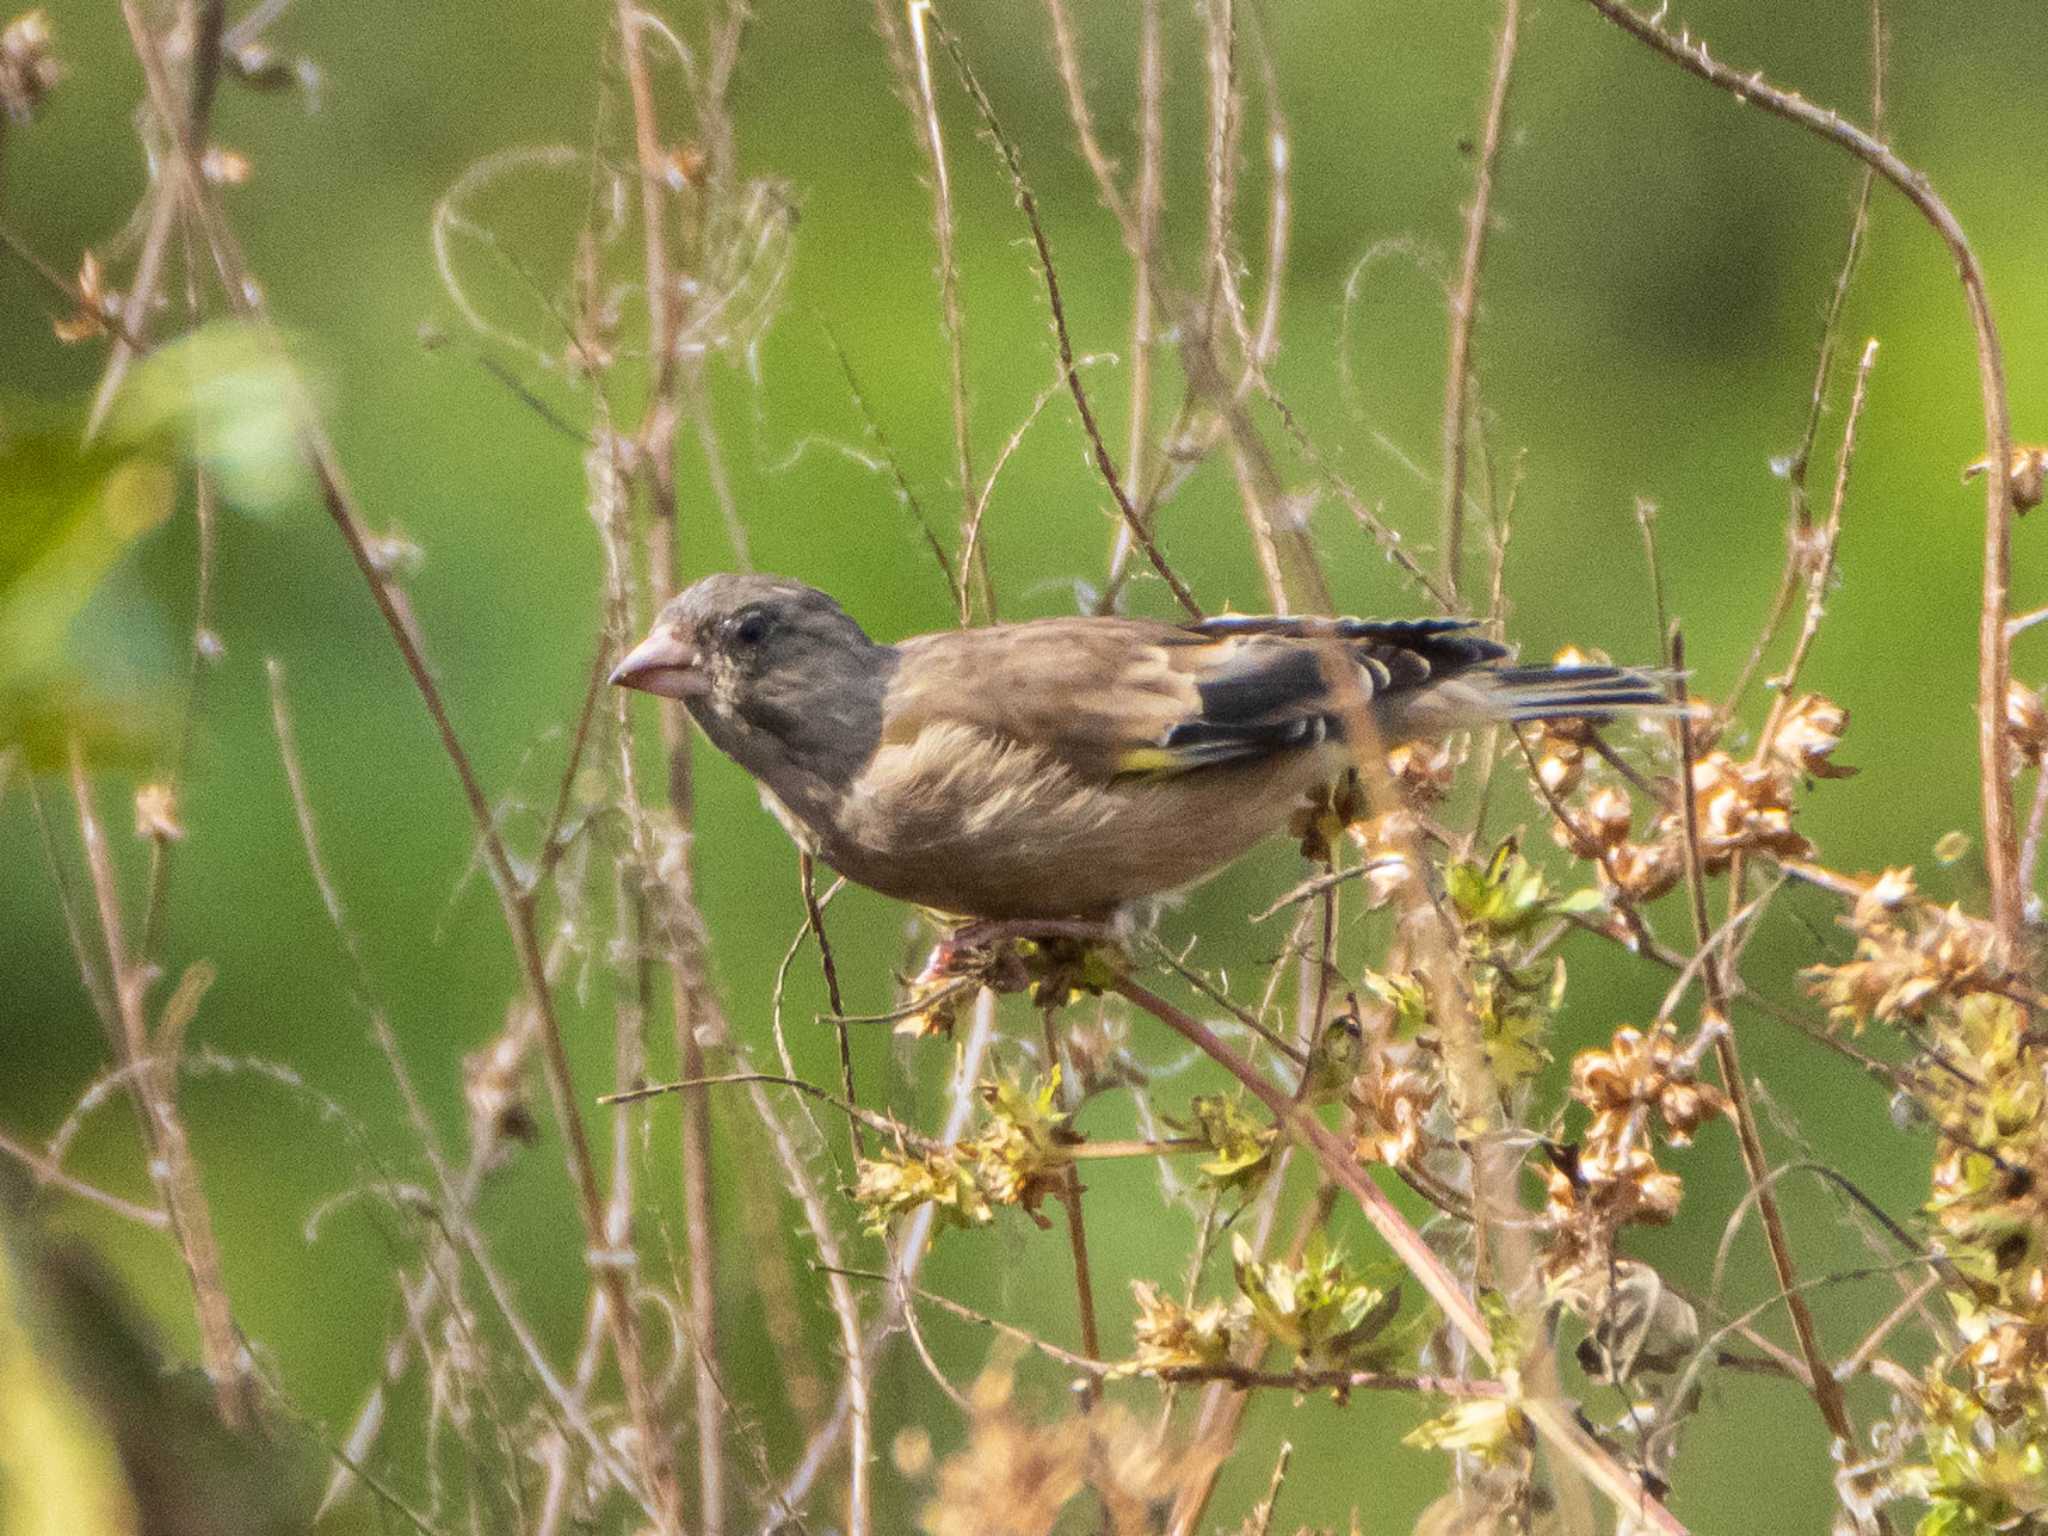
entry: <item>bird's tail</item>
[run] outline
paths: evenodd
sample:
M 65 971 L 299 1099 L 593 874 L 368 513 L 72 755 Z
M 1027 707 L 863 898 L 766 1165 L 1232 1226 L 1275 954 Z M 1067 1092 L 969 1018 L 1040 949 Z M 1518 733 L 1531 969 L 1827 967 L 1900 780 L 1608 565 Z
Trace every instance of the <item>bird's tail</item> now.
M 1518 722 L 1618 714 L 1669 713 L 1676 708 L 1669 691 L 1670 672 L 1628 668 L 1605 664 L 1568 666 L 1536 666 L 1501 668 L 1485 675 L 1490 704 L 1498 717 Z

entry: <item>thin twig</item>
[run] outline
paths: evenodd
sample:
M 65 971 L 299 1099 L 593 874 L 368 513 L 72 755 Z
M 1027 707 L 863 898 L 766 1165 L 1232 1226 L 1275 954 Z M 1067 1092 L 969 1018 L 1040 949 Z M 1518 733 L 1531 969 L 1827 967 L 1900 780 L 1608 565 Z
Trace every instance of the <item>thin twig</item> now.
M 816 897 L 814 882 L 814 860 L 808 851 L 799 849 L 798 862 L 801 893 L 807 922 L 818 946 L 838 1048 L 842 1089 L 846 1103 L 850 1106 L 857 1104 L 850 1040 L 835 960 L 824 928 L 822 908 Z M 854 1160 L 857 1165 L 866 1155 L 859 1116 L 851 1116 L 849 1120 L 849 1133 Z
M 1169 565 L 1123 483 L 1100 430 L 1076 362 L 1053 257 L 1015 146 L 1004 132 L 991 104 L 953 34 L 933 18 L 930 23 L 947 49 L 994 142 L 1011 181 L 1014 196 L 1030 230 L 1047 297 L 1060 365 L 1098 469 L 1135 541 L 1189 617 L 1200 620 L 1205 614 L 1189 589 Z
M 819 321 L 862 419 L 865 434 L 875 443 L 888 470 L 899 500 L 912 515 L 926 544 L 939 566 L 950 592 L 957 594 L 967 589 L 965 578 L 957 573 L 953 560 L 940 540 L 902 469 L 899 459 L 872 408 L 849 355 L 828 320 L 820 316 Z M 978 519 L 970 522 L 970 528 L 978 528 Z
M 787 1479 L 764 1503 L 766 1513 L 759 1536 L 778 1536 L 796 1511 L 806 1503 L 821 1473 L 841 1442 L 850 1438 L 857 1478 L 864 1478 L 871 1427 L 866 1374 L 855 1377 L 856 1360 L 865 1373 L 884 1340 L 898 1327 L 929 1246 L 936 1212 L 928 1205 L 913 1213 L 899 1237 L 890 1268 L 891 1282 L 883 1313 L 864 1330 L 852 1333 L 855 1348 L 848 1348 L 849 1370 L 830 1419 L 807 1443 L 804 1453 Z M 961 1051 L 949 1091 L 950 1107 L 940 1140 L 952 1142 L 963 1136 L 976 1107 L 983 1063 L 995 1033 L 995 995 L 984 987 L 979 994 L 967 1040 Z
M 1075 1279 L 1075 1290 L 1083 1353 L 1092 1358 L 1100 1358 L 1101 1352 L 1082 1201 L 1083 1191 L 1077 1167 L 1069 1159 L 1063 1170 L 1059 1195 L 1067 1215 L 1067 1229 Z M 1042 1011 L 1043 1035 L 1047 1072 L 1059 1072 L 1061 1061 L 1055 1006 L 1048 1006 Z M 1069 1116 L 1080 1106 L 1077 1087 L 1067 1074 L 1059 1075 L 1061 1105 Z M 1084 1407 L 1093 1408 L 1098 1395 L 1091 1386 L 1084 1398 Z
M 1857 428 L 1866 405 L 1868 382 L 1878 354 L 1878 340 L 1869 339 L 1859 361 L 1836 462 L 1836 473 L 1828 511 L 1817 532 L 1807 574 L 1806 603 L 1802 625 L 1784 670 L 1773 681 L 1775 696 L 1758 739 L 1757 757 L 1760 761 L 1793 703 L 1795 685 L 1820 628 L 1833 578 L 1843 514 L 1857 440 Z
M 169 1219 L 194 1297 L 201 1355 L 222 1421 L 234 1430 L 252 1427 L 258 1414 L 255 1383 L 228 1297 L 209 1207 L 176 1098 L 177 1061 L 153 1046 L 146 1011 L 150 974 L 128 954 L 112 856 L 94 806 L 81 748 L 74 738 L 70 751 L 70 782 L 121 1029 L 118 1066 L 135 1071 L 131 1081 L 151 1175 Z
M 1790 610 L 1798 589 L 1799 577 L 1810 559 L 1806 536 L 1812 523 L 1806 487 L 1812 454 L 1826 402 L 1838 348 L 1841 316 L 1859 266 L 1868 230 L 1870 204 L 1876 181 L 1876 169 L 1866 165 L 1859 188 L 1844 252 L 1824 314 L 1805 419 L 1798 446 L 1783 463 L 1789 494 L 1786 560 L 1766 621 L 1720 707 L 1723 716 L 1732 719 Z M 1873 135 L 1882 138 L 1885 131 L 1885 92 L 1888 69 L 1888 44 L 1881 0 L 1870 0 L 1871 126 Z
M 373 598 L 459 781 L 539 1027 L 545 1078 L 563 1136 L 565 1160 L 576 1195 L 596 1282 L 610 1292 L 609 1321 L 630 1416 L 639 1430 L 636 1439 L 658 1526 L 665 1531 L 680 1530 L 678 1494 L 640 1361 L 637 1324 L 627 1275 L 607 1243 L 605 1217 L 567 1054 L 536 934 L 533 909 L 522 893 L 486 797 L 417 640 L 406 599 L 374 560 L 333 449 L 302 390 L 293 387 L 286 402 L 295 420 L 301 453 L 314 477 L 323 506 L 338 529 Z M 261 289 L 250 277 L 236 242 L 216 210 L 198 166 L 198 149 L 177 114 L 164 63 L 134 0 L 121 0 L 124 14 L 158 120 L 175 124 L 173 166 L 223 279 L 227 300 L 238 314 L 262 327 L 266 341 L 282 351 L 282 342 L 271 328 Z
M 1852 1448 L 1859 1444 L 1839 1385 L 1822 1350 L 1813 1316 L 1802 1292 L 1775 1197 L 1771 1192 L 1772 1172 L 1759 1134 L 1742 1072 L 1721 967 L 1709 962 L 1701 972 L 1717 1063 L 1735 1124 L 1744 1169 L 1761 1218 L 1773 1269 L 1785 1299 L 1813 1397 L 1827 1428 L 1839 1443 Z M 1699 839 L 1697 797 L 1693 790 L 1695 757 L 1685 678 L 1683 635 L 1674 628 L 1669 644 L 1676 712 L 1675 723 L 1680 759 L 1680 799 L 1690 906 L 1697 948 L 1705 949 L 1712 939 Z
M 114 1194 L 69 1173 L 51 1159 L 0 1131 L 0 1153 L 13 1158 L 28 1168 L 39 1182 L 99 1205 L 122 1216 L 158 1231 L 169 1230 L 171 1223 L 169 1212 L 161 1206 L 146 1206 Z
M 1467 431 L 1471 411 L 1469 393 L 1482 271 L 1492 214 L 1491 205 L 1518 45 L 1520 0 L 1504 0 L 1475 172 L 1473 198 L 1466 210 L 1465 238 L 1458 283 L 1449 296 L 1447 357 L 1440 439 L 1442 449 L 1441 570 L 1444 587 L 1455 601 L 1461 582 L 1467 463 Z
M 1180 1034 L 1241 1082 L 1270 1109 L 1283 1129 L 1310 1152 L 1325 1175 L 1352 1196 L 1369 1222 L 1444 1313 L 1450 1324 L 1479 1357 L 1496 1366 L 1515 1362 L 1495 1362 L 1492 1330 L 1455 1276 L 1329 1130 L 1303 1112 L 1290 1095 L 1274 1085 L 1204 1025 L 1126 977 L 1114 983 L 1112 989 Z M 1686 1528 L 1584 1429 L 1570 1404 L 1561 1399 L 1530 1397 L 1520 1401 L 1524 1413 L 1541 1437 L 1574 1465 L 1624 1512 L 1669 1536 L 1680 1536 Z
M 2002 940 L 2017 945 L 2024 915 L 2017 875 L 2017 830 L 2010 789 L 2011 744 L 2005 722 L 2005 700 L 2009 679 L 2009 646 L 2005 628 L 2010 586 L 2011 485 L 2003 468 L 2011 462 L 2012 438 L 2002 350 L 1981 266 L 1962 227 L 1925 174 L 1905 162 L 1876 137 L 1833 112 L 1768 83 L 1757 72 L 1739 72 L 1715 60 L 1701 41 L 1665 30 L 1658 17 L 1646 17 L 1622 0 L 1587 0 L 1597 12 L 1660 55 L 1714 87 L 1798 125 L 1851 154 L 1902 193 L 1940 237 L 1956 264 L 1973 332 L 1991 474 L 1984 475 L 1986 490 L 1978 680 L 1979 788 L 1992 921 Z
M 949 388 L 955 471 L 960 494 L 963 557 L 955 596 L 961 625 L 968 624 L 977 587 L 988 619 L 994 620 L 992 584 L 986 548 L 978 539 L 967 559 L 966 529 L 974 520 L 974 508 L 978 498 L 972 456 L 964 313 L 960 296 L 956 219 L 949 168 L 931 68 L 928 27 L 932 19 L 931 0 L 905 0 L 909 39 L 915 67 L 913 85 L 919 110 L 920 146 L 932 173 L 934 239 L 937 246 L 942 325 L 948 345 Z

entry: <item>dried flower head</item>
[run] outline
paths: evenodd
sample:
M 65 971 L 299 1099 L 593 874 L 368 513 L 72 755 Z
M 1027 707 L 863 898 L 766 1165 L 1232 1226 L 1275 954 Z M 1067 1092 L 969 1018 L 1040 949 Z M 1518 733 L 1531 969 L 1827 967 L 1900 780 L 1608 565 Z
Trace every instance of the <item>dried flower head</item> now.
M 1584 748 L 1577 742 L 1560 738 L 1554 739 L 1546 732 L 1542 748 L 1536 760 L 1536 777 L 1540 785 L 1552 797 L 1563 799 L 1575 792 L 1582 780 L 1584 767 Z
M 1250 1303 L 1240 1296 L 1229 1303 L 1214 1301 L 1195 1307 L 1184 1306 L 1147 1281 L 1139 1280 L 1131 1284 L 1139 1313 L 1134 1324 L 1134 1351 L 1127 1368 L 1133 1374 L 1151 1374 L 1181 1369 L 1215 1366 L 1227 1363 L 1240 1343 L 1248 1337 L 1251 1321 Z
M 1584 830 L 1602 852 L 1611 851 L 1626 841 L 1632 827 L 1633 807 L 1627 792 L 1615 786 L 1605 785 L 1594 790 L 1586 799 L 1583 822 Z
M 1091 1494 L 1096 1527 L 1113 1536 L 1144 1536 L 1156 1529 L 1152 1514 L 1185 1480 L 1206 1476 L 1215 1458 L 1172 1444 L 1118 1404 L 1099 1405 L 1094 1411 L 1041 1424 L 1029 1419 L 1014 1403 L 1009 1371 L 992 1367 L 971 1388 L 968 1444 L 940 1464 L 934 1494 L 921 1513 L 919 1527 L 928 1536 L 1052 1536 L 1071 1502 Z
M 209 145 L 202 154 L 200 161 L 201 176 L 210 184 L 220 186 L 240 186 L 246 184 L 253 173 L 253 165 L 245 154 L 229 147 L 220 145 Z
M 135 795 L 136 833 L 139 840 L 161 843 L 182 841 L 187 833 L 179 817 L 177 797 L 175 787 L 167 783 L 150 783 L 137 788 Z
M 64 69 L 56 57 L 47 15 L 40 7 L 15 16 L 0 32 L 0 109 L 14 122 L 27 122 L 36 114 L 61 78 Z
M 1710 872 L 1721 872 L 1738 852 L 1760 852 L 1779 857 L 1803 858 L 1812 854 L 1812 845 L 1792 827 L 1791 796 L 1794 776 L 1781 764 L 1747 765 L 1718 750 L 1693 763 L 1692 782 L 1702 861 Z
M 2014 511 L 2023 514 L 2039 504 L 2048 488 L 2048 446 L 2013 444 L 2006 471 Z M 1961 478 L 1966 482 L 1987 473 L 1993 463 L 1988 456 L 1965 466 Z
M 1702 1123 L 1726 1110 L 1726 1099 L 1718 1088 L 1697 1079 L 1697 1054 L 1681 1048 L 1675 1029 L 1668 1021 L 1646 1032 L 1627 1025 L 1616 1030 L 1607 1049 L 1580 1051 L 1573 1063 L 1570 1091 L 1595 1117 L 1586 1139 L 1589 1149 L 1626 1136 L 1625 1123 L 1654 1108 L 1662 1117 L 1670 1144 L 1686 1145 Z
M 1443 799 L 1452 788 L 1458 759 L 1449 740 L 1431 742 L 1410 742 L 1393 747 L 1387 754 L 1388 771 L 1405 799 L 1412 804 L 1428 804 Z
M 61 344 L 74 344 L 99 337 L 108 333 L 110 320 L 119 313 L 120 295 L 105 287 L 103 271 L 97 256 L 89 249 L 82 254 L 75 282 L 79 302 L 71 314 L 55 318 L 51 322 L 54 336 Z
M 1354 1153 L 1362 1160 L 1396 1166 L 1408 1166 L 1423 1147 L 1425 1121 L 1440 1092 L 1439 1074 L 1421 1068 L 1419 1052 L 1386 1044 L 1371 1052 L 1363 1070 L 1354 1079 L 1347 1099 L 1355 1117 Z
M 1628 1224 L 1662 1225 L 1674 1218 L 1683 1191 L 1680 1177 L 1661 1168 L 1647 1146 L 1608 1144 L 1593 1155 L 1568 1149 L 1545 1171 L 1546 1201 L 1541 1221 L 1555 1234 L 1544 1261 L 1545 1272 L 1554 1277 L 1570 1275 L 1590 1266 L 1604 1269 L 1611 1261 L 1614 1235 Z
M 883 1236 L 894 1218 L 927 1205 L 934 1206 L 941 1218 L 959 1227 L 985 1226 L 993 1217 L 992 1209 L 971 1168 L 948 1148 L 917 1154 L 901 1149 L 880 1148 L 875 1157 L 859 1161 L 852 1198 L 863 1209 L 867 1231 Z
M 1303 857 L 1316 862 L 1328 862 L 1338 838 L 1369 814 L 1366 794 L 1355 772 L 1347 771 L 1330 783 L 1315 789 L 1289 819 L 1290 833 L 1298 839 Z
M 1602 864 L 1602 872 L 1625 897 L 1637 903 L 1655 900 L 1674 888 L 1683 874 L 1682 850 L 1674 837 L 1667 835 L 1647 843 L 1625 843 L 1615 849 Z
M 1391 901 L 1417 878 L 1413 853 L 1420 829 L 1412 813 L 1405 811 L 1394 811 L 1351 826 L 1351 834 L 1367 867 L 1363 879 L 1369 906 L 1376 909 Z
M 2012 954 L 1990 924 L 1964 914 L 1956 905 L 1945 909 L 1913 908 L 1910 923 L 1895 921 L 1881 900 L 1873 903 L 1866 895 L 1849 921 L 1859 930 L 1855 958 L 1840 965 L 1815 965 L 1802 972 L 1811 993 L 1827 1003 L 1831 1020 L 1860 1029 L 1873 1020 L 1888 1021 L 1897 1017 L 1920 1019 L 1934 1003 L 1992 989 L 2015 974 Z M 1899 879 L 1910 879 L 1910 871 L 1897 873 Z
M 2039 765 L 2048 754 L 2048 711 L 2039 692 L 2015 680 L 2009 683 L 2006 702 L 2006 727 L 2016 755 L 2015 772 L 2024 764 Z
M 1834 779 L 1852 776 L 1856 769 L 1834 763 L 1831 759 L 1848 725 L 1848 711 L 1819 694 L 1808 693 L 1795 702 L 1774 731 L 1768 746 L 1769 755 L 1789 770 L 1813 778 Z

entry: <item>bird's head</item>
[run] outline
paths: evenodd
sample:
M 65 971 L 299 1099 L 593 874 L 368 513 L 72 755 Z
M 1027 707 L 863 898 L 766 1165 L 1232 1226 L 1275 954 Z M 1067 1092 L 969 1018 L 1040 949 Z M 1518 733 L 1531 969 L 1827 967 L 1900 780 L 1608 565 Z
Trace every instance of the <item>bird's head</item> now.
M 759 776 L 771 778 L 769 762 L 785 758 L 842 757 L 854 737 L 878 731 L 880 688 L 892 668 L 893 652 L 877 646 L 829 595 L 801 583 L 768 575 L 722 574 L 704 578 L 664 606 L 647 636 L 621 659 L 610 675 L 611 683 L 683 701 L 718 746 Z

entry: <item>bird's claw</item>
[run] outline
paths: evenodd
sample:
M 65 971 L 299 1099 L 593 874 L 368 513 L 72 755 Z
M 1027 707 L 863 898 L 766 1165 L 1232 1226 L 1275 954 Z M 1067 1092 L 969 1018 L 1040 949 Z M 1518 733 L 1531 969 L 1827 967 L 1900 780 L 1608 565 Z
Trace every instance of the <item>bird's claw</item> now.
M 1106 949 L 1120 956 L 1123 948 L 1119 931 L 1110 922 L 1079 919 L 1027 920 L 977 920 L 951 931 L 933 948 L 922 970 L 912 982 L 913 994 L 972 980 L 1001 993 L 1040 988 L 1054 976 L 1088 969 L 1090 957 Z

